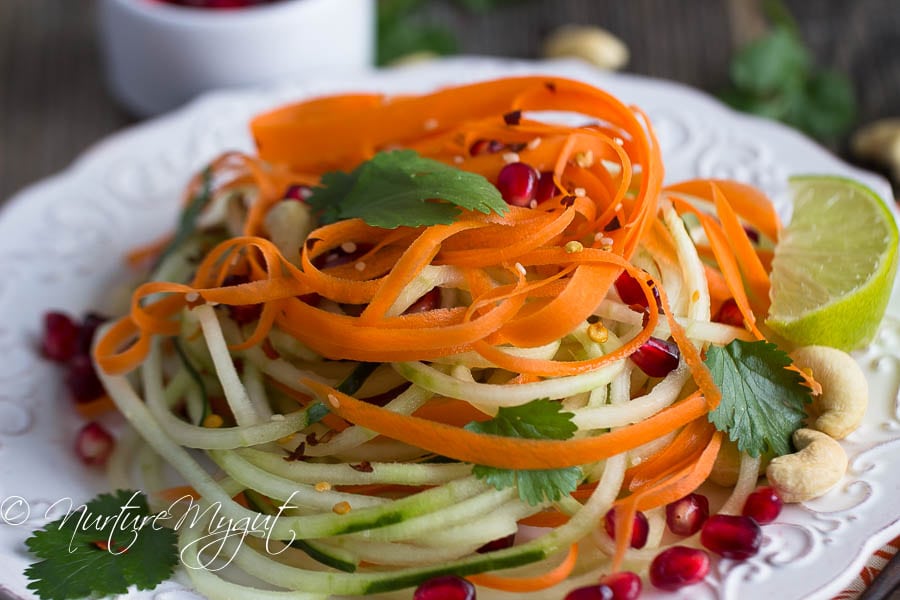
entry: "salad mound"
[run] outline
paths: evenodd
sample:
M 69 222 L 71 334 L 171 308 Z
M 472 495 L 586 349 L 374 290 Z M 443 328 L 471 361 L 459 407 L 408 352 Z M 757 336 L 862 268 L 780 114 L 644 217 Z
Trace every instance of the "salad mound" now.
M 437 588 L 503 590 L 537 598 L 560 597 L 608 572 L 639 591 L 642 577 L 663 590 L 703 580 L 713 554 L 740 559 L 755 555 L 762 540 L 757 519 L 742 513 L 766 460 L 792 452 L 791 437 L 803 424 L 816 381 L 764 335 L 772 254 L 781 226 L 772 205 L 760 191 L 730 180 L 693 180 L 665 187 L 659 145 L 644 113 L 585 83 L 550 77 L 524 77 L 470 84 L 420 96 L 344 95 L 315 99 L 260 115 L 251 124 L 259 155 L 223 154 L 192 180 L 178 228 L 171 236 L 131 257 L 151 267 L 146 281 L 135 290 L 129 312 L 104 329 L 93 351 L 106 391 L 157 460 L 170 464 L 188 486 L 171 488 L 153 467 L 139 484 L 159 501 L 187 495 L 234 523 L 275 517 L 269 527 L 221 543 L 232 566 L 296 599 L 362 595 L 413 587 L 422 599 Z M 288 597 L 224 578 L 209 562 L 211 517 L 179 530 L 180 555 L 197 590 L 211 598 Z M 730 470 L 731 496 L 709 502 L 700 486 Z M 767 487 L 753 514 L 770 514 L 779 492 Z M 118 449 L 117 465 L 133 460 L 134 447 Z

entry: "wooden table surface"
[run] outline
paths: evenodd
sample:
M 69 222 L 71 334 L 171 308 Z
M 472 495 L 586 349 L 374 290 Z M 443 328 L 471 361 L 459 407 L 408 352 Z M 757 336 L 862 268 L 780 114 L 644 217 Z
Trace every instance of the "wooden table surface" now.
M 95 0 L 0 0 L 0 202 L 22 187 L 62 169 L 87 146 L 135 120 L 116 106 L 105 91 L 93 17 Z M 759 30 L 758 7 L 753 0 L 533 0 L 511 4 L 486 15 L 465 14 L 439 2 L 432 2 L 431 15 L 457 30 L 463 53 L 538 58 L 541 38 L 554 26 L 574 22 L 600 24 L 620 36 L 630 48 L 631 60 L 625 71 L 680 81 L 714 93 L 726 83 L 728 62 L 733 50 Z M 790 0 L 786 1 L 819 63 L 840 69 L 852 77 L 858 96 L 860 125 L 881 117 L 900 116 L 900 2 L 896 0 Z

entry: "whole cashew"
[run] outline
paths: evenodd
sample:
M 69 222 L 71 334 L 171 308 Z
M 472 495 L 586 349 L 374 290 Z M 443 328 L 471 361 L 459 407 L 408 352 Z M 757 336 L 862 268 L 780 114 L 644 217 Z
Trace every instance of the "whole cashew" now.
M 840 480 L 845 473 L 848 465 L 848 459 L 846 453 L 839 443 L 824 433 L 811 429 L 799 429 L 793 433 L 793 443 L 799 449 L 796 453 L 774 458 L 767 467 L 766 474 L 770 484 L 776 488 L 785 502 L 803 502 L 823 495 Z
M 599 27 L 582 25 L 564 25 L 554 30 L 544 42 L 543 55 L 548 58 L 565 58 L 569 57 L 581 59 L 602 69 L 617 70 L 621 68 L 628 62 L 629 54 L 627 46 L 618 38 L 611 33 Z
M 894 118 L 880 120 L 866 126 L 854 134 L 851 143 L 853 152 L 861 158 L 872 160 L 883 164 L 891 169 L 894 178 L 900 180 L 900 119 Z
M 864 417 L 868 402 L 868 386 L 864 374 L 854 359 L 845 352 L 827 346 L 806 346 L 794 350 L 790 355 L 797 367 L 810 369 L 814 378 L 819 382 L 822 388 L 821 394 L 815 398 L 809 409 L 812 427 L 827 434 L 835 439 L 842 439 L 858 428 Z
M 737 483 L 739 475 L 741 463 L 741 453 L 736 443 L 725 437 L 722 442 L 718 453 L 709 476 L 709 480 L 719 485 L 726 487 L 732 487 Z M 761 475 L 769 461 L 768 456 L 763 455 L 760 462 L 760 473 Z

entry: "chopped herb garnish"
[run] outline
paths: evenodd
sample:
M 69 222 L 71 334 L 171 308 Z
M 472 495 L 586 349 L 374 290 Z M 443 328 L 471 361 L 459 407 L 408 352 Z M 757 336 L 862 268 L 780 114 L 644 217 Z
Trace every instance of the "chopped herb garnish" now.
M 173 237 L 166 246 L 158 258 L 157 264 L 161 264 L 167 257 L 181 246 L 195 232 L 197 220 L 212 198 L 212 167 L 206 167 L 201 174 L 201 186 L 182 211 L 176 231 Z
M 560 404 L 545 398 L 532 401 L 517 407 L 501 407 L 493 419 L 481 422 L 471 422 L 464 427 L 468 430 L 478 433 L 530 439 L 552 439 L 561 440 L 570 439 L 577 429 L 572 421 L 573 413 L 563 411 Z M 546 501 L 556 501 L 575 490 L 584 476 L 578 467 L 550 469 L 521 470 L 505 469 L 476 464 L 472 473 L 499 490 L 516 486 L 521 500 L 531 505 L 536 505 Z

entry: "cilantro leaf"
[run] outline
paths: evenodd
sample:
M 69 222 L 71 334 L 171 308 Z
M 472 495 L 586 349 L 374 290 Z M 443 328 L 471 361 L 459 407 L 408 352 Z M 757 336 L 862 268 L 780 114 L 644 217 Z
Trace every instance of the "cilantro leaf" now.
M 157 264 L 160 264 L 194 234 L 199 216 L 207 206 L 212 198 L 213 175 L 211 167 L 206 167 L 201 174 L 202 183 L 200 188 L 183 209 L 180 215 L 178 224 L 175 234 L 163 250 L 157 260 Z
M 341 219 L 359 218 L 372 226 L 391 229 L 401 226 L 423 226 L 452 223 L 460 213 L 460 208 L 488 213 L 504 214 L 508 208 L 499 191 L 483 176 L 461 170 L 421 156 L 411 149 L 379 153 L 359 166 L 351 173 L 334 172 L 323 175 L 321 185 L 314 188 L 308 202 L 324 224 Z
M 791 453 L 790 439 L 793 432 L 801 426 L 806 416 L 803 405 L 811 400 L 809 390 L 804 386 L 800 375 L 785 368 L 792 364 L 790 357 L 771 343 L 764 341 L 747 342 L 735 340 L 723 347 L 710 346 L 705 362 L 722 394 L 722 399 L 718 407 L 710 413 L 709 419 L 719 431 L 727 432 L 731 440 L 737 443 L 739 449 L 755 457 L 765 452 L 782 455 Z
M 770 33 L 744 47 L 735 57 L 730 68 L 731 79 L 737 88 L 758 95 L 768 95 L 777 92 L 805 75 L 811 62 L 809 53 L 793 32 L 784 27 L 778 26 Z
M 574 414 L 562 411 L 561 404 L 545 398 L 534 400 L 518 407 L 501 407 L 493 419 L 481 422 L 470 422 L 464 429 L 478 433 L 530 439 L 554 439 L 563 440 L 572 437 L 577 428 L 571 420 Z M 478 465 L 473 468 L 473 474 L 499 490 L 517 485 L 520 500 L 535 506 L 545 501 L 556 501 L 575 490 L 583 477 L 581 470 L 577 467 L 552 469 L 517 470 Z
M 82 510 L 77 509 L 33 534 L 25 543 L 40 560 L 27 567 L 25 574 L 31 581 L 28 587 L 44 600 L 64 600 L 76 598 L 105 596 L 125 593 L 131 584 L 140 589 L 151 589 L 171 575 L 178 562 L 177 537 L 174 531 L 154 522 L 144 495 L 137 492 L 121 490 L 113 494 L 104 494 L 87 503 Z M 148 522 L 140 526 L 146 516 Z

